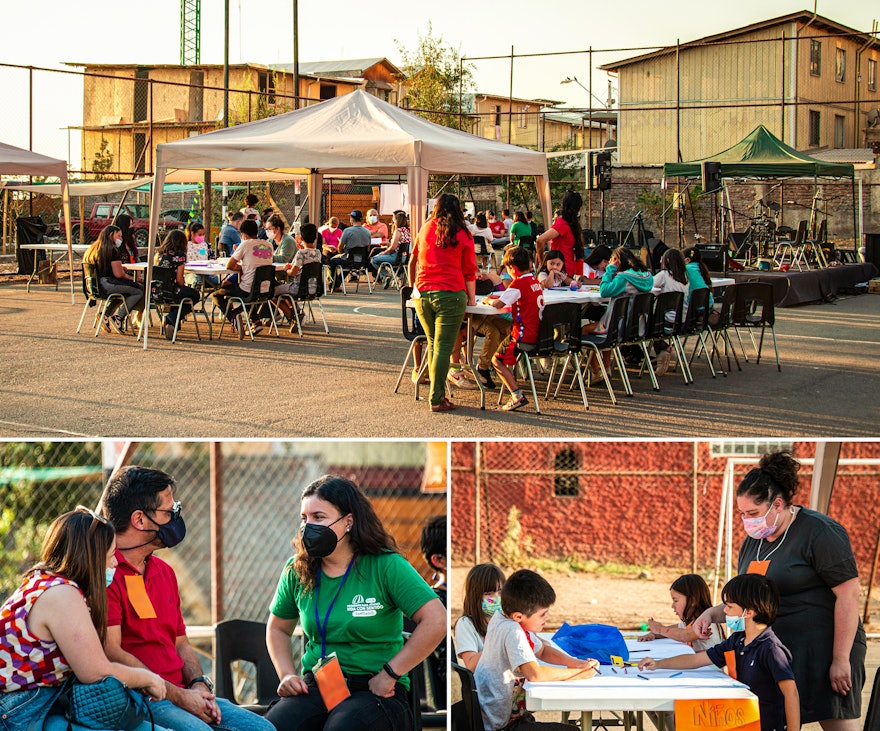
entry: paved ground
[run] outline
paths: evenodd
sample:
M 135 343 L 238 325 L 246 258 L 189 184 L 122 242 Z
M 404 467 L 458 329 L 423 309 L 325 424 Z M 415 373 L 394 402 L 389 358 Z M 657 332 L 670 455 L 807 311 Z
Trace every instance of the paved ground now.
M 408 345 L 401 335 L 398 293 L 393 290 L 324 298 L 331 334 L 310 325 L 303 340 L 284 332 L 280 339 L 259 335 L 256 343 L 230 339 L 197 343 L 191 324 L 177 345 L 155 336 L 146 352 L 130 337 L 75 332 L 84 301 L 71 306 L 69 292 L 39 285 L 27 295 L 20 281 L 0 281 L 0 345 L 4 374 L 0 392 L 0 437 L 110 436 L 115 437 L 322 437 L 335 438 L 402 437 L 645 438 L 774 436 L 877 437 L 880 400 L 880 296 L 866 295 L 776 312 L 783 371 L 778 373 L 767 345 L 761 364 L 745 363 L 743 371 L 712 379 L 705 365 L 694 367 L 695 383 L 686 387 L 676 373 L 663 377 L 659 394 L 651 391 L 648 379 L 634 380 L 635 395 L 613 408 L 604 389 L 591 389 L 591 410 L 585 413 L 576 392 L 542 405 L 541 416 L 529 410 L 509 414 L 499 411 L 491 394 L 487 411 L 479 411 L 477 390 L 457 392 L 455 413 L 431 414 L 425 402 L 415 402 L 408 377 L 397 395 L 391 393 Z

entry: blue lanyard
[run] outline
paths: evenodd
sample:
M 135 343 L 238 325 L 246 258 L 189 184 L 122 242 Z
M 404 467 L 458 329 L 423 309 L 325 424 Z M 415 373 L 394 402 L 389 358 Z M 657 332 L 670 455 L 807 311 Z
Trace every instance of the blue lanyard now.
M 327 610 L 322 624 L 320 619 L 318 610 L 319 596 L 321 572 L 320 567 L 317 576 L 315 598 L 315 619 L 321 641 L 321 659 L 323 660 L 326 656 L 326 629 L 330 614 L 335 603 L 355 561 L 356 556 L 353 556 L 347 567 L 340 584 Z

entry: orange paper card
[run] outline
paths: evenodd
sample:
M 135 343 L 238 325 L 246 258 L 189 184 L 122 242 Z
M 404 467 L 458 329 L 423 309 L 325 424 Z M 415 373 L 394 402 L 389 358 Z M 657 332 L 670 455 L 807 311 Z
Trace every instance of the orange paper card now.
M 733 650 L 727 650 L 724 654 L 727 671 L 729 676 L 735 680 L 737 679 L 735 651 Z
M 748 566 L 747 573 L 765 576 L 770 564 L 770 560 L 757 561 L 759 560 L 752 560 Z
M 331 711 L 334 707 L 350 696 L 337 656 L 333 653 L 314 666 L 312 670 L 327 711 Z
M 131 604 L 139 618 L 144 619 L 149 619 L 156 618 L 157 614 L 146 591 L 143 575 L 138 574 L 124 576 L 128 597 Z
M 757 698 L 739 698 L 735 699 L 727 699 L 675 700 L 675 727 L 677 731 L 760 731 L 760 718 Z

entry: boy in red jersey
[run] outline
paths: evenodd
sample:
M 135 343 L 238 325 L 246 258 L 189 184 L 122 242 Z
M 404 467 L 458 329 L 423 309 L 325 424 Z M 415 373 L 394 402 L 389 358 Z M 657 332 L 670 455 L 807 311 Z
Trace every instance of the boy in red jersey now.
M 501 407 L 506 411 L 513 411 L 529 403 L 518 385 L 512 369 L 516 361 L 516 347 L 519 342 L 537 343 L 544 302 L 543 297 L 543 288 L 530 270 L 531 263 L 528 251 L 521 247 L 513 247 L 504 252 L 503 264 L 513 279 L 509 287 L 496 298 L 488 298 L 483 302 L 500 309 L 510 305 L 513 322 L 510 335 L 502 342 L 492 361 L 493 366 L 512 393 L 510 400 Z

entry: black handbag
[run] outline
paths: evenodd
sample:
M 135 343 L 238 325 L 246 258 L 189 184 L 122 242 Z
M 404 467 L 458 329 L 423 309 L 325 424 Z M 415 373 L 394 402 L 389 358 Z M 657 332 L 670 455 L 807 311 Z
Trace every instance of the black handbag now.
M 93 729 L 113 729 L 119 731 L 132 731 L 148 717 L 152 724 L 152 714 L 146 697 L 141 693 L 131 689 L 118 679 L 112 676 L 106 676 L 99 681 L 87 684 L 74 680 L 66 691 L 67 708 L 65 716 L 69 722 Z

